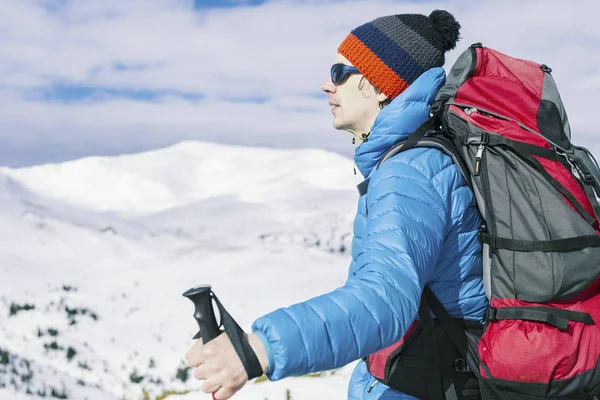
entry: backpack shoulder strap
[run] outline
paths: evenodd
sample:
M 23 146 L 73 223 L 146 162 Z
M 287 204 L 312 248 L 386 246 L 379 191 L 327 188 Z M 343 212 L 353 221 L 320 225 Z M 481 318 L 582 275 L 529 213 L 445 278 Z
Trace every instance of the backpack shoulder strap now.
M 422 147 L 436 148 L 450 156 L 464 178 L 468 186 L 473 189 L 470 172 L 466 164 L 458 149 L 450 139 L 443 135 L 441 131 L 437 130 L 433 130 L 436 117 L 434 116 L 428 120 L 406 139 L 395 144 L 382 156 L 376 167 L 377 169 L 386 161 L 398 154 L 411 148 Z M 367 178 L 356 186 L 361 197 L 368 192 L 368 185 L 371 178 Z
M 453 383 L 455 372 L 472 372 L 477 378 L 480 372 L 475 370 L 470 365 L 477 365 L 467 361 L 476 353 L 476 349 L 469 349 L 470 345 L 467 336 L 467 330 L 460 327 L 450 315 L 437 297 L 428 285 L 425 285 L 423 291 L 419 308 L 418 313 L 421 322 L 424 338 L 424 342 L 429 348 L 434 355 L 430 355 L 432 363 L 428 366 L 427 379 L 429 379 L 430 399 L 456 400 L 463 399 L 462 395 L 459 396 Z M 455 360 L 455 369 L 451 376 L 452 380 L 449 385 L 445 385 L 444 372 L 440 368 L 435 329 L 433 323 L 431 312 L 435 315 L 442 328 L 462 358 Z M 444 397 L 438 394 L 441 390 L 445 390 Z

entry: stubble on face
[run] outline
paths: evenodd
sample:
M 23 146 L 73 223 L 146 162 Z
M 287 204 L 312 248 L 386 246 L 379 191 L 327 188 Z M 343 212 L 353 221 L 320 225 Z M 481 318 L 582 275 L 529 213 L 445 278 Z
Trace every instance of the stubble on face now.
M 336 100 L 338 105 L 333 111 L 334 115 L 333 124 L 334 128 L 338 130 L 351 130 L 360 133 L 364 133 L 368 132 L 376 114 L 379 110 L 377 106 L 378 104 L 374 98 L 374 89 L 370 83 L 361 75 L 353 75 L 348 78 L 348 80 L 338 87 Z

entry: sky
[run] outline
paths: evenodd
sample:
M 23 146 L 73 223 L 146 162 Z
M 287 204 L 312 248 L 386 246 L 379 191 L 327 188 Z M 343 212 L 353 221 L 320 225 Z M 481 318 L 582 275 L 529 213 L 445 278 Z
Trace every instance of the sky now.
M 594 18 L 600 11 L 598 0 L 582 0 L 575 3 L 567 0 L 443 1 L 236 0 L 4 0 L 0 5 L 0 165 L 16 167 L 70 160 L 88 156 L 134 153 L 168 146 L 187 139 L 221 143 L 282 148 L 323 148 L 351 157 L 355 148 L 347 134 L 334 130 L 327 96 L 318 89 L 327 78 L 338 45 L 352 29 L 379 16 L 400 13 L 429 13 L 435 9 L 448 9 L 463 26 L 458 48 L 446 55 L 446 70 L 471 43 L 479 42 L 508 54 L 550 65 L 571 122 L 574 143 L 589 146 L 597 156 L 600 152 L 595 123 L 597 93 L 600 88 L 600 28 Z

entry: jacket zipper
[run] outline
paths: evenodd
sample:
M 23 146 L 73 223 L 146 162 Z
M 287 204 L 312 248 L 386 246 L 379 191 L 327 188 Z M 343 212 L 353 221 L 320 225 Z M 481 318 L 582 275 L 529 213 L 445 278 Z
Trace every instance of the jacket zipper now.
M 372 384 L 371 384 L 367 390 L 367 393 L 370 393 L 374 387 L 378 382 L 378 381 L 376 378 Z

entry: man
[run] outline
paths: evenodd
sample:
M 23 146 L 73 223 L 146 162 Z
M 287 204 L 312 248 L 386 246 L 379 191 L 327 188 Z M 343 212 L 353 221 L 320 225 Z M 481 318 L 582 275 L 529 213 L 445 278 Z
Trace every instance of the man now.
M 269 314 L 255 321 L 249 341 L 270 380 L 337 368 L 380 351 L 399 342 L 416 319 L 424 286 L 428 285 L 453 317 L 481 321 L 487 305 L 482 282 L 481 248 L 476 235 L 481 222 L 473 195 L 451 158 L 436 149 L 416 148 L 400 153 L 376 168 L 381 157 L 394 143 L 407 137 L 429 118 L 430 105 L 445 80 L 444 53 L 455 47 L 461 27 L 450 13 L 438 10 L 429 15 L 405 14 L 382 17 L 358 27 L 350 33 L 340 46 L 331 71 L 331 78 L 320 87 L 329 97 L 336 129 L 350 131 L 361 141 L 355 153 L 355 163 L 364 177 L 370 177 L 368 195 L 360 197 L 355 221 L 351 264 L 347 282 L 335 291 Z M 246 383 L 247 375 L 226 335 L 222 335 L 205 346 L 198 342 L 187 354 L 188 364 L 196 368 L 194 377 L 206 380 L 202 389 L 215 395 L 216 400 L 229 398 Z M 414 399 L 379 382 L 368 371 L 365 361 L 359 361 L 350 381 L 348 399 Z

